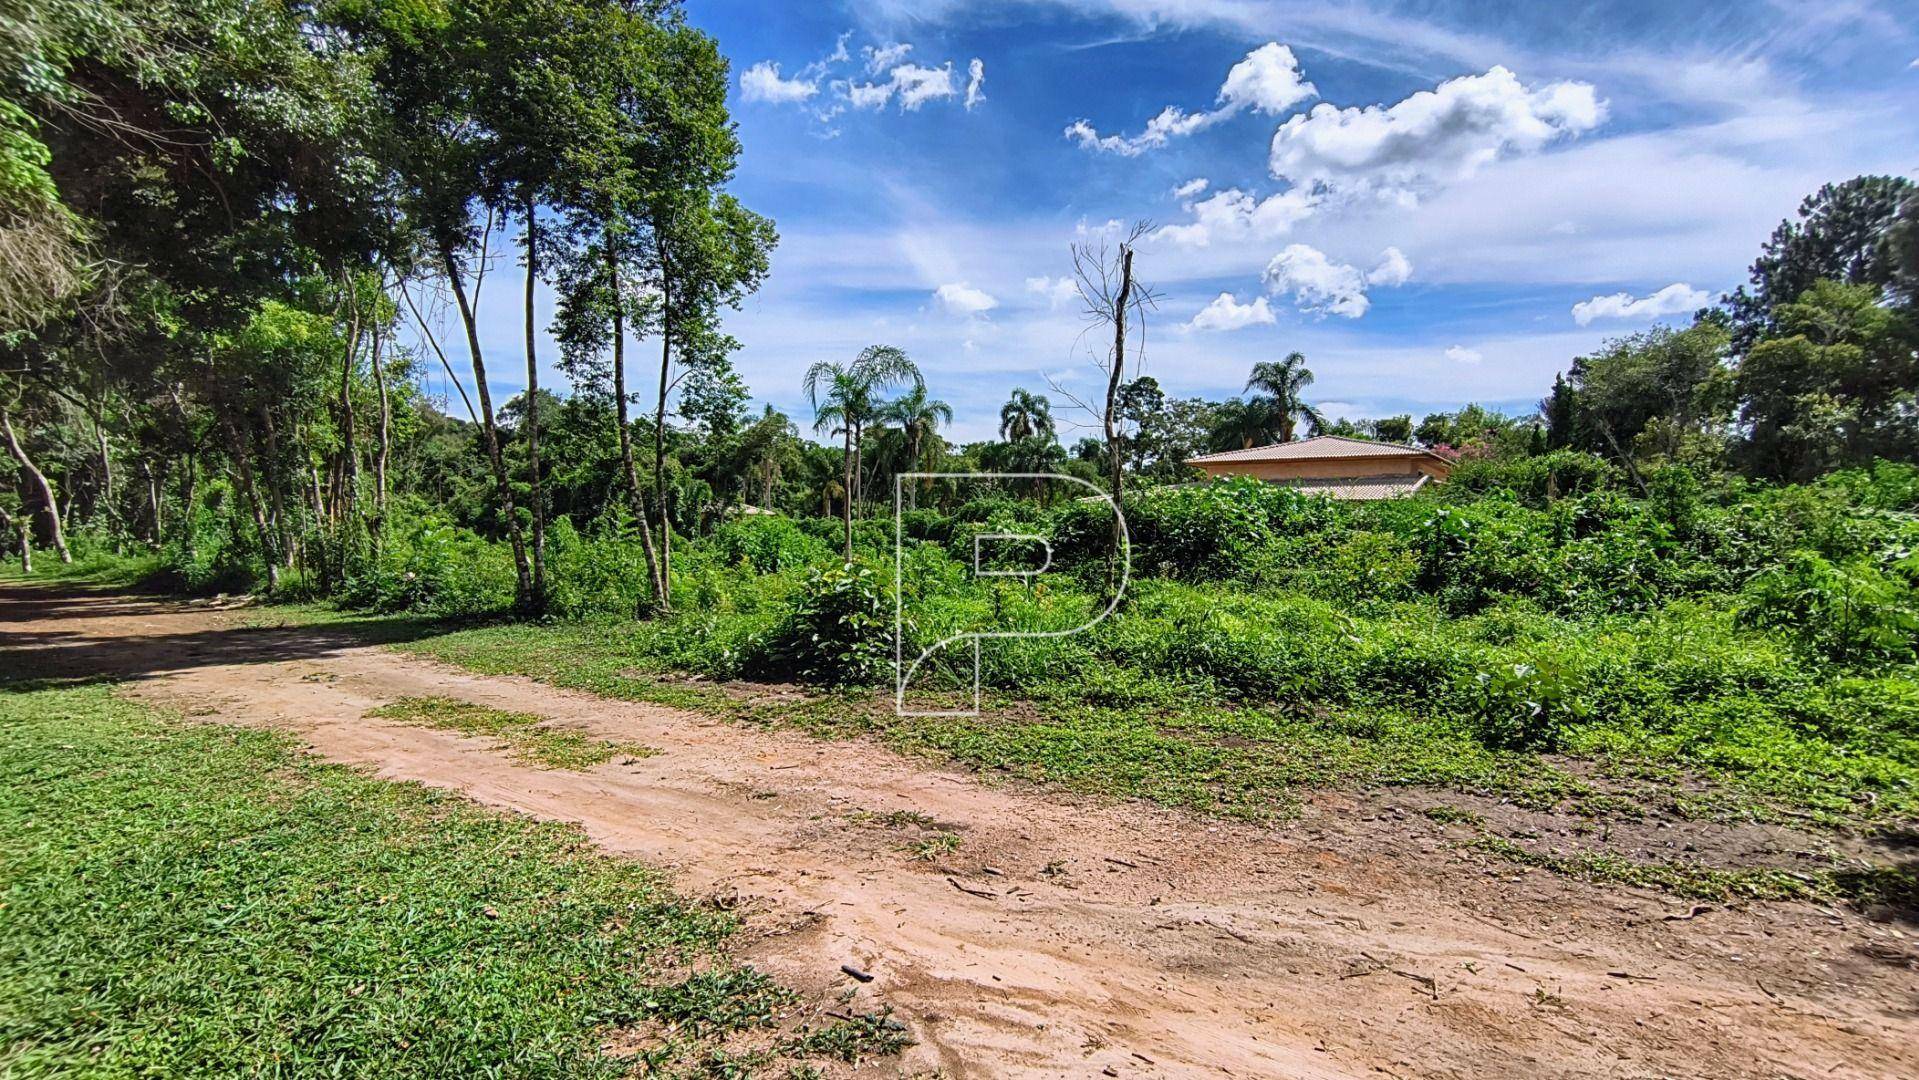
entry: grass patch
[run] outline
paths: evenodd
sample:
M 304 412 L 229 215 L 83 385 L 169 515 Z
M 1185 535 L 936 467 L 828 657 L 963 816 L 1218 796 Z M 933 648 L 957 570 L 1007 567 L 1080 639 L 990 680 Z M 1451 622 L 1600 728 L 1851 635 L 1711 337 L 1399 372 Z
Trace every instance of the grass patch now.
M 786 1018 L 793 996 L 726 957 L 730 918 L 677 902 L 645 868 L 597 853 L 577 828 L 488 812 L 450 794 L 381 780 L 301 754 L 283 734 L 177 721 L 94 686 L 34 691 L 0 690 L 0 1074 L 19 1076 L 606 1076 L 669 1073 L 725 1056 L 755 1061 L 884 1053 L 904 1037 L 893 1030 L 805 1028 L 746 1053 L 732 1049 L 731 1035 Z M 601 1052 L 602 1041 L 639 1046 L 616 1056 Z
M 1585 851 L 1570 855 L 1534 851 L 1497 836 L 1485 835 L 1470 842 L 1467 847 L 1515 863 L 1590 882 L 1655 889 L 1694 899 L 1724 901 L 1736 899 L 1847 901 L 1862 904 L 1889 904 L 1909 910 L 1919 909 L 1919 878 L 1912 871 L 1886 866 L 1820 870 L 1804 872 L 1772 868 L 1723 869 L 1682 862 L 1640 862 L 1609 853 Z
M 962 842 L 960 835 L 952 832 L 937 832 L 913 842 L 908 847 L 908 851 L 916 861 L 933 861 L 958 850 Z
M 499 710 L 444 696 L 402 698 L 366 713 L 367 717 L 497 739 L 516 759 L 543 768 L 582 771 L 617 757 L 646 757 L 659 753 L 656 749 L 639 744 L 600 740 L 580 730 L 548 725 L 542 716 Z

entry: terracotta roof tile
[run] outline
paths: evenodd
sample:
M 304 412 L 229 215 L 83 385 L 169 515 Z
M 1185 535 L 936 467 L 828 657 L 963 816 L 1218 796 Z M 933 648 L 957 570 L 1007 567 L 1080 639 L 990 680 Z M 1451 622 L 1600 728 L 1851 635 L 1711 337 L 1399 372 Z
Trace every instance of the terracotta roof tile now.
M 1324 460 L 1380 457 L 1433 456 L 1431 452 L 1417 447 L 1337 436 L 1317 436 L 1308 439 L 1211 454 L 1188 459 L 1188 463 Z

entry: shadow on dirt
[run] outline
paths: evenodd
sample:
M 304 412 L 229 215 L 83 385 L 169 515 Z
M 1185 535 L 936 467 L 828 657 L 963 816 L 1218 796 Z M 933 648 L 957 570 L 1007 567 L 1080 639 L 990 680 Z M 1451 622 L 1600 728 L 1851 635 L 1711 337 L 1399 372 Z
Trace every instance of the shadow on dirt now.
M 69 584 L 31 585 L 0 583 L 0 687 L 16 691 L 153 678 L 200 667 L 324 658 L 358 646 L 412 641 L 444 633 L 457 627 L 443 622 L 404 616 L 358 616 L 312 627 L 235 626 L 170 633 L 165 628 L 170 616 L 205 607 L 161 596 L 98 589 Z M 105 619 L 150 621 L 157 632 L 100 635 L 78 628 Z M 59 628 L 69 618 L 76 629 Z

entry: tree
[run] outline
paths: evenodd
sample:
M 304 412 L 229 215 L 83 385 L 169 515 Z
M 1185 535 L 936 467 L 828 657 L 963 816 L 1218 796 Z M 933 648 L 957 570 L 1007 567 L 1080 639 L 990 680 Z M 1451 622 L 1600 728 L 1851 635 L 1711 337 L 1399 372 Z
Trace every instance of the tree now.
M 1794 303 L 1818 281 L 1829 280 L 1884 289 L 1894 281 L 1896 262 L 1884 241 L 1888 227 L 1894 224 L 1903 203 L 1919 192 L 1919 186 L 1904 177 L 1869 175 L 1822 187 L 1799 204 L 1797 219 L 1781 221 L 1750 268 L 1750 289 L 1743 286 L 1723 299 L 1733 319 L 1733 346 L 1741 354 L 1778 328 L 1772 314 L 1782 305 Z
M 1000 434 L 1003 439 L 1017 441 L 1040 435 L 1053 438 L 1056 433 L 1049 400 L 1044 395 L 1037 395 L 1016 387 L 1000 411 Z
M 859 500 L 860 455 L 865 430 L 876 418 L 881 392 L 908 381 L 917 390 L 925 384 L 916 366 L 903 351 L 891 346 L 875 345 L 866 348 L 849 364 L 819 360 L 806 371 L 802 388 L 814 410 L 816 432 L 842 435 L 844 442 L 843 475 L 840 495 L 844 530 L 844 556 L 852 559 L 852 523 L 854 503 Z
M 1146 310 L 1156 308 L 1157 297 L 1152 289 L 1134 278 L 1135 245 L 1151 230 L 1150 222 L 1140 221 L 1133 224 L 1115 250 L 1109 252 L 1105 239 L 1075 243 L 1071 248 L 1075 282 L 1087 331 L 1111 330 L 1111 345 L 1094 351 L 1095 361 L 1107 379 L 1104 400 L 1099 412 L 1108 455 L 1107 469 L 1112 498 L 1117 507 L 1123 498 L 1124 449 L 1120 432 L 1119 391 L 1126 376 L 1129 320 L 1143 347 Z M 1118 587 L 1112 571 L 1124 537 L 1122 520 L 1115 516 L 1108 560 L 1109 587 Z
M 1918 327 L 1910 310 L 1881 306 L 1876 288 L 1826 281 L 1815 284 L 1795 303 L 1779 305 L 1770 316 L 1780 333 L 1755 344 L 1740 364 L 1736 377 L 1741 420 L 1749 432 L 1742 453 L 1748 468 L 1761 476 L 1803 481 L 1831 468 L 1870 461 L 1875 455 L 1911 461 L 1919 444 L 1919 410 L 1914 393 L 1919 390 Z
M 1315 407 L 1303 400 L 1301 392 L 1314 381 L 1313 373 L 1305 367 L 1305 356 L 1295 350 L 1281 360 L 1256 363 L 1244 388 L 1248 393 L 1257 392 L 1249 404 L 1253 410 L 1263 415 L 1265 433 L 1271 441 L 1288 442 L 1294 439 L 1298 420 L 1304 419 L 1315 431 L 1326 424 L 1325 419 Z
M 1595 354 L 1576 358 L 1564 378 L 1556 381 L 1554 395 L 1542 402 L 1548 444 L 1608 454 L 1636 476 L 1635 446 L 1668 457 L 1678 449 L 1677 441 L 1686 433 L 1702 432 L 1725 422 L 1731 410 L 1732 372 L 1727 365 L 1728 331 L 1714 320 L 1700 320 L 1684 330 L 1662 327 L 1609 341 Z
M 906 393 L 881 407 L 880 418 L 892 426 L 904 444 L 903 471 L 919 470 L 929 466 L 929 454 L 937 461 L 940 440 L 938 429 L 943 424 L 951 424 L 954 418 L 953 409 L 946 403 L 929 397 L 924 385 L 915 385 Z M 917 490 L 915 486 L 913 498 L 916 505 Z

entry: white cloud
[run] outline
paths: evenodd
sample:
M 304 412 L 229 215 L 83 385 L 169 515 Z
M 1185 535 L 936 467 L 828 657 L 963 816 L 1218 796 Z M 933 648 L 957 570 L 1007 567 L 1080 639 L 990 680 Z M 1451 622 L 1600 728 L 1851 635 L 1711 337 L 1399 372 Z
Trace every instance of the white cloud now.
M 984 73 L 984 65 L 982 60 L 976 57 L 970 60 L 968 67 L 969 77 L 965 91 L 964 106 L 969 111 L 986 98 L 983 93 Z
M 939 68 L 930 68 L 912 64 L 902 64 L 891 69 L 886 82 L 847 86 L 849 102 L 856 108 L 881 108 L 897 95 L 901 111 L 915 111 L 927 101 L 957 96 L 959 92 L 954 82 L 954 70 L 950 61 Z
M 1365 292 L 1364 276 L 1353 266 L 1333 262 L 1321 251 L 1306 244 L 1291 244 L 1271 260 L 1262 276 L 1267 290 L 1274 295 L 1291 294 L 1297 308 L 1318 315 L 1333 314 L 1348 318 L 1357 318 L 1365 314 L 1371 304 Z
M 1193 113 L 1170 104 L 1153 117 L 1138 136 L 1102 135 L 1085 119 L 1075 120 L 1065 128 L 1063 134 L 1084 148 L 1131 157 L 1166 144 L 1170 140 L 1210 127 L 1248 108 L 1273 115 L 1317 93 L 1313 85 L 1301 78 L 1296 59 L 1289 47 L 1270 42 L 1250 52 L 1230 69 L 1217 94 L 1215 109 Z
M 1250 108 L 1269 115 L 1277 115 L 1294 105 L 1316 95 L 1314 84 L 1303 80 L 1296 58 L 1288 47 L 1270 42 L 1254 50 L 1231 68 L 1217 95 L 1223 107 Z
M 1259 200 L 1237 189 L 1225 189 L 1203 200 L 1184 205 L 1193 218 L 1190 222 L 1161 227 L 1155 235 L 1184 246 L 1205 247 L 1215 240 L 1226 241 L 1247 238 L 1270 239 L 1285 235 L 1297 223 L 1311 214 L 1319 202 L 1318 197 L 1303 188 L 1294 188 Z
M 913 47 L 911 44 L 893 43 L 882 46 L 865 46 L 860 50 L 865 59 L 865 67 L 868 74 L 876 75 L 888 71 L 902 62 Z
M 1457 345 L 1453 345 L 1445 349 L 1443 354 L 1447 360 L 1461 364 L 1476 365 L 1481 363 L 1484 358 L 1482 353 L 1477 350 Z
M 1315 184 L 1413 199 L 1426 190 L 1474 175 L 1481 167 L 1504 156 L 1531 153 L 1562 137 L 1575 136 L 1600 124 L 1606 109 L 1589 83 L 1562 81 L 1531 90 L 1507 69 L 1496 65 L 1484 74 L 1454 78 L 1391 105 L 1342 109 L 1325 103 L 1280 125 L 1272 139 L 1269 165 L 1273 176 L 1300 184 Z
M 1412 271 L 1410 260 L 1396 247 L 1388 247 L 1381 253 L 1381 262 L 1365 276 L 1367 284 L 1372 285 L 1391 287 L 1402 285 L 1410 278 Z
M 966 316 L 977 315 L 997 307 L 998 300 L 985 292 L 972 287 L 964 282 L 941 284 L 935 291 L 934 296 L 937 303 L 951 314 Z
M 1250 325 L 1272 324 L 1276 321 L 1265 297 L 1257 297 L 1251 304 L 1240 304 L 1230 292 L 1222 292 L 1193 318 L 1186 326 L 1192 330 L 1221 332 L 1242 329 Z
M 819 92 L 818 82 L 801 78 L 781 78 L 778 62 L 764 61 L 748 68 L 741 74 L 740 81 L 743 99 L 749 102 L 760 101 L 779 104 L 804 102 Z
M 1353 266 L 1332 261 L 1322 251 L 1305 244 L 1291 244 L 1270 261 L 1261 277 L 1269 293 L 1276 295 L 1290 294 L 1299 309 L 1320 316 L 1331 314 L 1353 319 L 1364 315 L 1371 305 L 1366 291 L 1369 286 L 1391 287 L 1403 284 L 1411 275 L 1411 263 L 1395 248 L 1386 249 L 1379 264 L 1371 272 L 1363 273 Z
M 1688 314 L 1710 303 L 1711 295 L 1684 283 L 1675 283 L 1643 298 L 1636 298 L 1626 292 L 1597 296 L 1574 305 L 1571 313 L 1581 327 L 1601 318 L 1634 319 L 1648 319 L 1666 315 Z
M 1077 299 L 1079 295 L 1078 287 L 1072 278 L 1064 277 L 1037 276 L 1025 278 L 1026 291 L 1042 296 L 1047 300 L 1049 308 L 1058 308 L 1061 304 L 1071 302 Z
M 1180 185 L 1173 190 L 1174 196 L 1183 202 L 1189 201 L 1205 191 L 1209 185 L 1209 181 L 1205 178 L 1195 178 Z

